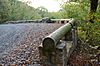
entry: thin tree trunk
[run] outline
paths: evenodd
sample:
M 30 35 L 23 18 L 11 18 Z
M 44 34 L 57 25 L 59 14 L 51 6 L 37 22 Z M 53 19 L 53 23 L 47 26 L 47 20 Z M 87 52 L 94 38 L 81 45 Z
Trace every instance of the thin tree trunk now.
M 94 19 L 95 19 L 94 13 L 96 12 L 98 4 L 98 0 L 90 0 L 90 20 L 88 20 L 92 23 L 94 23 Z

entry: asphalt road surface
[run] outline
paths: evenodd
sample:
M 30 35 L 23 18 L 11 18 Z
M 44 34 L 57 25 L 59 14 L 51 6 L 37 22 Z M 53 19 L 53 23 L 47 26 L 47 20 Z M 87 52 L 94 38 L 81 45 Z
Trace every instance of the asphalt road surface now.
M 61 26 L 61 24 L 57 24 L 43 23 L 22 23 L 20 24 L 4 24 L 0 25 L 0 66 L 40 66 L 39 62 L 38 64 L 39 58 L 39 52 L 37 48 L 38 48 L 38 47 L 42 42 L 43 38 L 51 33 Z

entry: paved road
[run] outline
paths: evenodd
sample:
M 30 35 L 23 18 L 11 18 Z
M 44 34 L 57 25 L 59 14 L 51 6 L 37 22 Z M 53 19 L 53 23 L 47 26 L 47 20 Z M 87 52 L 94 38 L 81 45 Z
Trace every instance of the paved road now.
M 37 61 L 35 60 L 39 59 L 38 51 L 37 47 L 41 44 L 42 40 L 45 36 L 49 34 L 61 26 L 60 24 L 55 24 L 39 23 L 24 23 L 26 24 L 22 23 L 24 24 L 4 24 L 0 25 L 0 64 L 5 66 L 8 65 L 6 66 L 11 65 L 15 65 L 13 64 L 20 66 L 18 65 L 24 64 L 25 64 L 25 63 L 29 65 L 34 64 L 30 61 Z
M 26 36 L 27 30 L 28 32 L 29 26 L 27 25 L 19 25 L 21 24 L 17 25 L 9 24 L 7 25 L 0 25 L 0 56 L 3 52 L 4 53 L 11 50 L 12 49 L 17 45 L 23 40 L 24 40 L 24 39 Z

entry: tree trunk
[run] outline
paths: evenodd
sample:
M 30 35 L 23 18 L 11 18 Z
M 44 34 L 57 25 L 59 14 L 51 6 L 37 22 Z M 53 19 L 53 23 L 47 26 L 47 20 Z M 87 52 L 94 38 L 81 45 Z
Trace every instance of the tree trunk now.
M 94 19 L 95 19 L 94 13 L 96 12 L 98 4 L 98 0 L 90 0 L 90 17 L 89 21 L 92 23 L 94 23 Z

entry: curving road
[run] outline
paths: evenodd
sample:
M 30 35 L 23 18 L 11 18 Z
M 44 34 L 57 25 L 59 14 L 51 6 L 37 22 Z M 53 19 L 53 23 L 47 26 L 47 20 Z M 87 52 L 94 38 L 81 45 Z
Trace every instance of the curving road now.
M 42 40 L 45 36 L 49 34 L 61 26 L 61 24 L 57 24 L 41 23 L 23 23 L 21 24 L 4 24 L 0 25 L 0 66 L 2 65 L 3 66 L 7 66 L 11 65 L 20 66 L 24 65 L 29 66 L 33 66 L 31 65 L 36 66 L 32 64 L 38 63 L 37 62 L 39 59 L 39 55 L 37 47 L 41 44 Z M 38 66 L 40 65 L 35 65 Z

